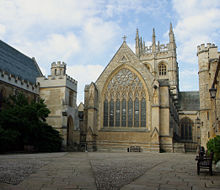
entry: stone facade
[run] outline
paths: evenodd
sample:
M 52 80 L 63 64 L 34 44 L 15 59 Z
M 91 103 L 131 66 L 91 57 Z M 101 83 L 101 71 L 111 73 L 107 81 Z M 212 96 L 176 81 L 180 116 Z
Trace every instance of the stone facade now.
M 47 123 L 52 126 L 62 134 L 63 139 L 63 145 L 64 147 L 68 146 L 76 149 L 79 142 L 79 138 L 78 115 L 76 102 L 77 90 L 77 81 L 76 81 L 66 74 L 66 64 L 62 62 L 54 62 L 51 66 L 51 75 L 48 76 L 48 78 L 42 77 L 37 77 L 37 81 L 40 87 L 40 97 L 45 100 L 47 106 L 51 112 L 47 119 Z
M 142 151 L 161 151 L 172 152 L 178 149 L 185 152 L 185 146 L 183 141 L 175 145 L 179 140 L 181 135 L 181 131 L 179 119 L 180 108 L 179 95 L 179 70 L 176 55 L 176 47 L 174 33 L 170 24 L 169 40 L 169 44 L 164 44 L 156 43 L 155 32 L 153 28 L 152 42 L 152 46 L 145 46 L 145 43 L 139 35 L 138 29 L 136 35 L 136 41 L 135 54 L 128 46 L 125 40 L 110 62 L 106 67 L 95 83 L 85 86 L 84 117 L 84 124 L 87 132 L 86 137 L 86 141 L 88 146 L 88 150 L 109 151 L 131 151 L 132 147 L 138 147 Z M 185 115 L 195 121 L 198 110 L 195 109 L 193 114 Z M 183 115 L 185 110 L 181 110 Z M 191 129 L 191 133 L 196 131 Z M 191 143 L 195 140 L 191 138 Z M 197 99 L 200 97 L 197 94 Z
M 203 44 L 197 47 L 197 51 L 199 70 L 199 81 L 200 103 L 200 108 L 201 130 L 201 145 L 205 147 L 207 142 L 210 138 L 212 138 L 217 135 L 220 135 L 219 130 L 220 132 L 219 125 L 220 111 L 220 107 L 219 78 L 219 72 L 220 66 L 219 59 L 220 53 L 218 52 L 218 48 L 215 44 L 207 43 L 206 46 Z M 216 97 L 211 99 L 209 89 L 213 88 L 217 89 L 216 90 Z

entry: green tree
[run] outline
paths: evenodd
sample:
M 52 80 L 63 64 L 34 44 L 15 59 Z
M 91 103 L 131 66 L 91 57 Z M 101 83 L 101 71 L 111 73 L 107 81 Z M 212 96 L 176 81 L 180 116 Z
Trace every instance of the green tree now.
M 220 136 L 217 136 L 211 139 L 207 142 L 207 148 L 209 153 L 214 152 L 214 160 L 216 164 L 220 159 Z
M 60 137 L 59 132 L 54 129 L 46 123 L 46 119 L 50 112 L 42 99 L 37 102 L 33 101 L 29 104 L 27 98 L 23 94 L 19 93 L 19 94 L 12 96 L 5 100 L 5 107 L 0 113 L 0 145 L 1 143 L 0 151 L 4 151 L 19 150 L 23 149 L 24 145 L 33 145 L 37 151 L 42 151 L 46 152 L 55 151 L 59 151 L 61 147 L 62 138 Z

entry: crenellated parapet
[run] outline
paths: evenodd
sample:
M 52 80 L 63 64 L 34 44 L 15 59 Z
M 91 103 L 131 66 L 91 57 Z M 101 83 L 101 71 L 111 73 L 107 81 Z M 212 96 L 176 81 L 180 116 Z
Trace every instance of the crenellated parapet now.
M 74 79 L 71 77 L 67 75 L 66 76 L 68 81 L 74 84 L 75 85 L 77 85 L 78 82 Z
M 78 82 L 71 77 L 67 75 L 61 76 L 54 76 L 50 75 L 47 77 L 38 77 L 37 80 L 40 84 L 41 89 L 42 88 L 53 87 L 62 87 L 66 86 L 71 89 L 75 91 L 76 93 L 77 91 L 77 84 Z
M 33 84 L 30 82 L 21 78 L 21 77 L 13 75 L 5 71 L 0 69 L 0 81 L 4 82 L 8 84 L 12 85 L 25 90 L 35 94 L 39 94 L 39 85 L 38 83 L 34 84 Z
M 65 75 L 66 73 L 66 63 L 59 61 L 55 62 L 54 61 L 51 65 L 51 75 L 55 76 L 60 75 Z
M 208 72 L 210 69 L 210 64 L 214 61 L 215 63 L 217 59 L 218 60 L 220 53 L 218 52 L 218 48 L 215 44 L 209 43 L 205 44 L 202 44 L 198 46 L 197 47 L 197 53 L 198 59 L 199 71 L 200 73 L 206 71 Z
M 208 44 L 202 44 L 197 46 L 197 55 L 204 52 L 208 52 L 210 50 L 208 49 L 215 48 L 217 49 L 217 46 L 213 43 L 214 44 L 210 43 L 206 43 Z
M 54 62 L 50 65 L 53 67 L 66 67 L 66 63 L 65 62 L 57 61 L 58 62 Z

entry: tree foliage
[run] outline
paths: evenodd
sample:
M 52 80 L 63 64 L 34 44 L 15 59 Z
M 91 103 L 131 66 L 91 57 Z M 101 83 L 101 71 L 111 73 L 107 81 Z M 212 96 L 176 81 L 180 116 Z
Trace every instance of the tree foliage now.
M 217 136 L 211 139 L 207 142 L 207 148 L 209 153 L 212 152 L 214 152 L 214 159 L 215 163 L 219 161 L 220 159 L 220 136 Z
M 59 132 L 54 129 L 46 123 L 46 119 L 50 112 L 46 105 L 45 105 L 43 100 L 39 100 L 38 102 L 33 101 L 29 104 L 27 99 L 22 93 L 12 96 L 5 100 L 5 107 L 0 113 L 0 145 L 1 143 L 0 150 L 1 152 L 17 150 L 22 150 L 25 145 L 30 145 L 34 146 L 35 150 L 43 152 L 54 151 L 59 151 L 61 147 L 62 138 L 60 137 Z

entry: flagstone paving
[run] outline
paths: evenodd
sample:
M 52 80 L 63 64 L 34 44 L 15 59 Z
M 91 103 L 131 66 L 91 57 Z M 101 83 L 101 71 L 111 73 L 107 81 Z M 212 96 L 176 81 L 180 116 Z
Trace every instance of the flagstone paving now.
M 202 172 L 199 177 L 196 172 L 196 167 L 195 154 L 160 153 L 108 153 L 92 152 L 86 153 L 72 152 L 70 153 L 56 153 L 34 154 L 26 154 L 0 155 L 0 190 L 38 190 L 89 189 L 93 190 L 94 189 L 103 190 L 107 189 L 140 190 L 144 189 L 148 190 L 171 190 L 175 189 L 180 190 L 215 190 L 220 189 L 220 173 L 214 170 L 214 176 L 209 176 L 208 172 Z

